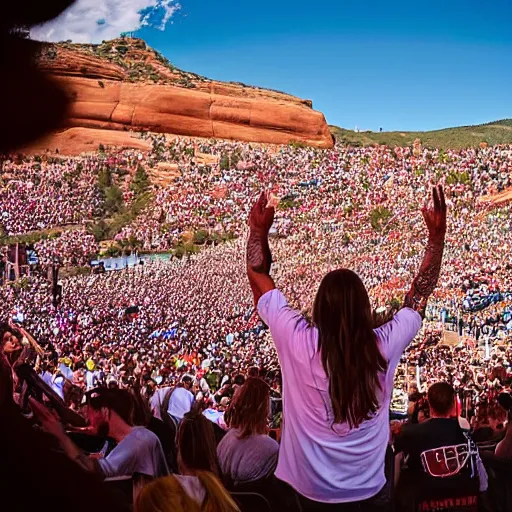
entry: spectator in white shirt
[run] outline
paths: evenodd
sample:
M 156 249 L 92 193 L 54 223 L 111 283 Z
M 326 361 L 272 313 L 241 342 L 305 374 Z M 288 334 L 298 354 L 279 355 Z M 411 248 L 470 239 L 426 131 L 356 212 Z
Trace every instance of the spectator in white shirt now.
M 30 401 L 32 409 L 37 416 L 45 430 L 56 437 L 65 453 L 88 470 L 98 472 L 105 478 L 112 478 L 139 474 L 154 478 L 164 476 L 169 473 L 163 450 L 158 437 L 146 428 L 133 426 L 133 398 L 127 390 L 110 390 L 103 388 L 99 388 L 88 393 L 88 417 L 93 432 L 101 436 L 108 436 L 114 439 L 118 445 L 104 458 L 92 459 L 85 455 L 71 440 L 67 435 L 62 425 L 50 411 L 34 400 Z
M 437 282 L 441 266 L 446 228 L 446 207 L 443 190 L 439 187 L 433 191 L 434 209 L 424 209 L 423 213 L 429 232 L 429 241 L 419 273 L 405 299 L 405 307 L 389 322 L 375 329 L 369 296 L 360 278 L 353 271 L 342 269 L 330 272 L 324 277 L 316 295 L 313 311 L 313 322 L 309 322 L 298 312 L 292 309 L 269 275 L 272 259 L 268 239 L 274 216 L 272 200 L 264 192 L 253 208 L 249 218 L 250 233 L 247 248 L 247 271 L 259 315 L 269 327 L 279 355 L 283 378 L 283 408 L 284 421 L 276 475 L 298 492 L 303 510 L 353 510 L 356 502 L 361 510 L 385 512 L 391 510 L 384 471 L 385 454 L 389 438 L 389 411 L 395 370 L 405 349 L 420 329 L 427 301 Z
M 193 386 L 193 378 L 187 375 L 182 378 L 182 385 L 177 386 L 172 392 L 169 400 L 168 413 L 171 418 L 177 423 L 179 423 L 187 413 L 191 410 L 195 400 L 193 393 L 190 391 Z

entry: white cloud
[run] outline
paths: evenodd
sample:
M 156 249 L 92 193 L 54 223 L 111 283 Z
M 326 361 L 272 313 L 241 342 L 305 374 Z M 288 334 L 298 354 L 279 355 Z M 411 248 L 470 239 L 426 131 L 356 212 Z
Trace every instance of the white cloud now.
M 70 39 L 74 42 L 87 43 L 96 43 L 117 37 L 123 32 L 132 32 L 143 26 L 148 26 L 164 30 L 172 17 L 182 6 L 175 0 L 77 0 L 72 6 L 58 17 L 48 23 L 35 27 L 31 31 L 31 38 L 42 41 L 64 41 Z

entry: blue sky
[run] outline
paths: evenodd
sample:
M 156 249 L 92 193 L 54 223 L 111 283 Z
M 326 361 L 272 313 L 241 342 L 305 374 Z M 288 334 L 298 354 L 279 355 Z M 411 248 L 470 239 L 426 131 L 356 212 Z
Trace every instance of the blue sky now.
M 221 80 L 231 80 L 280 90 L 313 100 L 314 107 L 324 113 L 329 123 L 349 128 L 396 130 L 427 130 L 451 126 L 482 123 L 512 116 L 512 0 L 450 0 L 415 3 L 399 0 L 391 3 L 371 0 L 356 2 L 326 0 L 317 3 L 286 0 L 262 0 L 258 2 L 190 0 L 77 0 L 73 7 L 58 19 L 32 31 L 33 38 L 45 40 L 73 40 L 77 42 L 98 42 L 142 26 L 136 33 L 181 68 Z
M 512 0 L 484 2 L 450 0 L 421 3 L 376 1 L 352 2 L 326 0 L 316 3 L 284 0 L 255 2 L 183 0 L 181 11 L 164 32 L 142 28 L 138 33 L 179 67 L 221 80 L 233 80 L 277 89 L 311 99 L 315 108 L 323 111 L 329 123 L 349 128 L 396 130 L 427 130 L 450 126 L 481 123 L 512 116 Z

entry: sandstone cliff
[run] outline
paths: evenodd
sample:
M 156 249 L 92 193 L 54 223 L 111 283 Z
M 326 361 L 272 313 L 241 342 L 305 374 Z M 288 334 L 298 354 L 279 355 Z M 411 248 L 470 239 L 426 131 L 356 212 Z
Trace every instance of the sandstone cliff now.
M 40 58 L 40 66 L 56 77 L 65 87 L 73 100 L 68 125 L 74 127 L 115 130 L 144 130 L 190 136 L 232 139 L 253 142 L 284 144 L 295 142 L 323 148 L 332 147 L 333 141 L 323 114 L 312 109 L 311 102 L 282 93 L 234 83 L 223 83 L 179 70 L 139 39 L 119 39 L 98 45 L 76 45 L 70 44 L 48 45 Z

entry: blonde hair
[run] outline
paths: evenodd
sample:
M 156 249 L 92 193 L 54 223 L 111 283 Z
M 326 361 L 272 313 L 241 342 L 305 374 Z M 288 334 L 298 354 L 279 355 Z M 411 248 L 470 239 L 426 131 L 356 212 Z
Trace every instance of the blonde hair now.
M 240 510 L 220 481 L 213 473 L 199 470 L 196 474 L 206 492 L 205 500 L 201 506 L 192 498 L 189 496 L 178 480 L 172 475 L 155 480 L 143 488 L 137 497 L 134 509 L 137 512 L 240 512 Z
M 138 495 L 134 507 L 135 512 L 200 512 L 200 506 L 189 496 L 175 477 L 173 475 L 155 480 L 143 488 Z
M 202 512 L 240 512 L 239 508 L 233 499 L 224 487 L 218 477 L 213 474 L 213 473 L 205 471 L 198 471 L 196 474 L 206 491 L 206 497 L 201 508 Z

